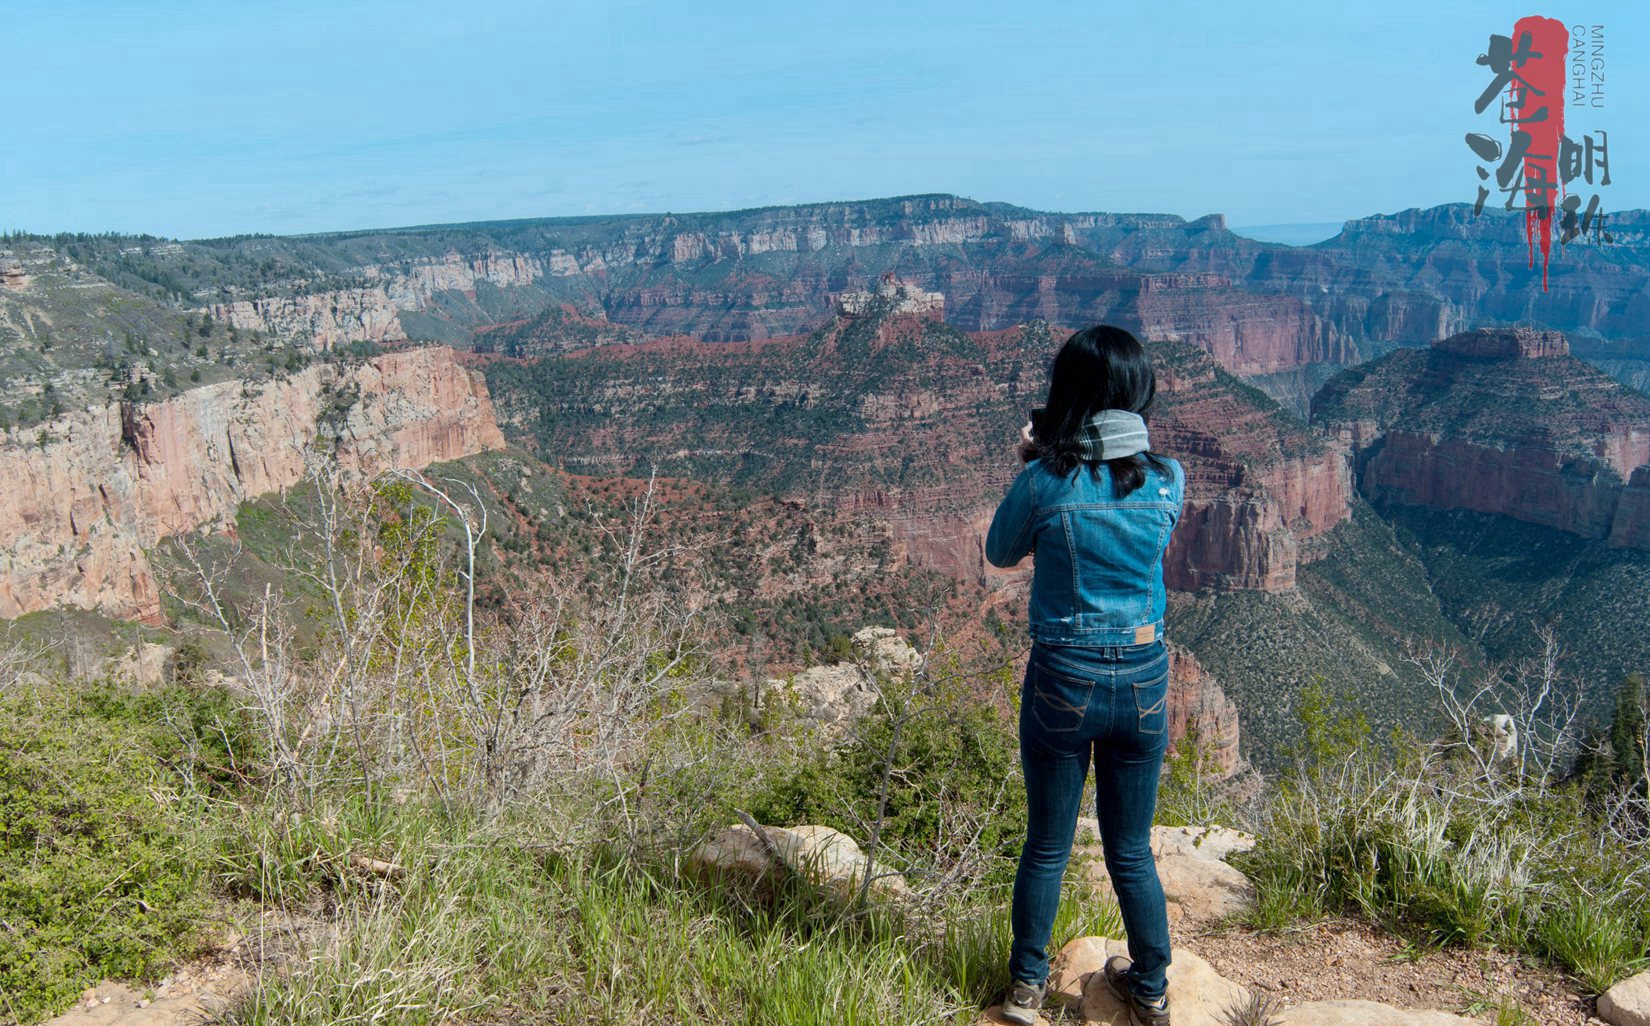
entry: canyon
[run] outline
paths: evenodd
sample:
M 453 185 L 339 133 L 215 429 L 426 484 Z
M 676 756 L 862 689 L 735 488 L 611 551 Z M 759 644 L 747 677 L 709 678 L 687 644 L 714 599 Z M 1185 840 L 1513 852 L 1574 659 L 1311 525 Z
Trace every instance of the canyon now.
M 1462 509 L 1499 514 L 1623 547 L 1650 548 L 1650 518 L 1646 518 L 1646 490 L 1650 483 L 1650 397 L 1629 389 L 1570 354 L 1569 341 L 1559 332 L 1521 328 L 1475 330 L 1436 340 L 1428 350 L 1402 350 L 1330 379 L 1313 402 L 1313 421 L 1339 437 L 1351 450 L 1361 492 L 1373 500 L 1405 503 L 1439 510 Z
M 1358 363 L 1397 345 L 1424 345 L 1487 319 L 1522 320 L 1537 303 L 1551 327 L 1620 342 L 1640 356 L 1650 301 L 1638 285 L 1647 264 L 1650 213 L 1627 211 L 1612 214 L 1613 246 L 1571 244 L 1554 263 L 1547 292 L 1524 258 L 1524 239 L 1510 215 L 1455 205 L 1350 220 L 1336 238 L 1307 248 L 1260 243 L 1230 232 L 1219 214 L 1189 220 L 1167 214 L 1051 213 L 941 194 L 715 213 L 639 215 L 481 223 L 283 240 L 266 238 L 120 247 L 82 239 L 76 252 L 100 273 L 199 283 L 192 295 L 203 309 L 240 328 L 325 347 L 353 341 L 438 340 L 466 347 L 479 329 L 569 303 L 582 312 L 656 336 L 687 336 L 715 342 L 760 340 L 806 333 L 832 312 L 837 295 L 873 292 L 881 276 L 893 272 L 916 289 L 942 295 L 946 321 L 965 331 L 994 331 L 1037 319 L 1062 325 L 1112 321 L 1154 338 L 1184 340 L 1209 352 L 1224 368 L 1247 377 Z M 274 264 L 273 278 L 248 273 Z
M 0 468 L 26 485 L 0 501 L 10 535 L 0 617 L 60 603 L 153 620 L 161 600 L 145 551 L 172 531 L 220 527 L 240 499 L 289 486 L 297 471 L 283 449 L 337 431 L 340 456 L 364 467 L 452 458 L 518 442 L 564 470 L 601 479 L 661 475 L 716 483 L 863 526 L 861 566 L 937 570 L 1012 610 L 1029 572 L 988 567 L 981 544 L 994 505 L 1017 467 L 1010 448 L 1066 326 L 1110 320 L 1147 338 L 1160 374 L 1152 441 L 1188 468 L 1188 505 L 1164 562 L 1186 644 L 1175 670 L 1185 721 L 1236 753 L 1228 692 L 1277 739 L 1293 692 L 1319 673 L 1387 686 L 1413 623 L 1448 641 L 1451 632 L 1421 562 L 1365 504 L 1501 514 L 1631 552 L 1650 540 L 1650 423 L 1639 400 L 1577 356 L 1624 375 L 1642 372 L 1650 216 L 1617 213 L 1613 249 L 1573 244 L 1556 256 L 1544 294 L 1512 220 L 1454 206 L 1350 220 L 1334 240 L 1301 248 L 1255 242 L 1229 231 L 1220 215 L 1062 214 L 932 195 L 717 213 L 547 219 L 312 236 L 179 242 L 82 236 L 21 240 L 5 269 L 1 331 L 16 328 L 9 383 L 33 397 L 26 423 L 8 428 Z M 1522 334 L 1476 325 L 1526 319 L 1537 304 L 1549 327 Z M 40 361 L 59 363 L 54 390 L 26 377 Z M 846 613 L 835 594 L 812 614 L 816 626 Z M 803 532 L 780 548 L 830 546 L 826 534 Z M 1340 645 L 1304 643 L 1295 620 Z M 458 350 L 407 348 L 432 339 Z M 887 557 L 868 538 L 887 532 Z
M 530 434 L 539 450 L 604 473 L 638 473 L 652 465 L 681 476 L 727 480 L 815 503 L 824 502 L 884 519 L 918 562 L 979 583 L 1014 578 L 983 560 L 983 537 L 996 503 L 1018 467 L 1008 450 L 1027 408 L 1041 400 L 1045 364 L 1064 337 L 1043 323 L 997 332 L 963 333 L 935 316 L 901 313 L 894 301 L 860 316 L 839 315 L 810 335 L 752 343 L 705 343 L 682 339 L 576 350 L 528 364 L 498 359 L 484 364 L 508 429 Z M 1261 393 L 1242 384 L 1195 344 L 1167 341 L 1150 346 L 1159 369 L 1159 400 L 1151 416 L 1155 446 L 1180 458 L 1188 472 L 1188 506 L 1164 562 L 1168 586 L 1182 590 L 1291 589 L 1299 561 L 1317 550 L 1309 544 L 1349 516 L 1348 448 L 1308 427 Z
M 146 550 L 170 535 L 200 529 L 222 529 L 243 499 L 291 487 L 305 475 L 305 450 L 322 437 L 345 467 L 360 473 L 393 468 L 416 468 L 503 446 L 485 384 L 444 348 L 424 347 L 388 353 L 351 365 L 322 364 L 270 381 L 210 384 L 158 402 L 107 404 L 66 414 L 25 435 L 9 431 L 0 442 L 0 478 L 9 484 L 0 494 L 0 619 L 61 605 L 92 609 L 115 617 L 157 622 L 162 618 L 161 592 Z

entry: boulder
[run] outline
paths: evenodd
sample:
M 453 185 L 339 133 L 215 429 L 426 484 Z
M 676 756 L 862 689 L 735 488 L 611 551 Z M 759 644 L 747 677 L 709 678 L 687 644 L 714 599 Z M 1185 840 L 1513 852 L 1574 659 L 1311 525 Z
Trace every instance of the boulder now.
M 1254 886 L 1243 873 L 1223 860 L 1228 854 L 1253 848 L 1254 837 L 1225 827 L 1156 827 L 1152 829 L 1152 846 L 1172 921 L 1184 918 L 1200 921 L 1218 920 L 1240 912 L 1254 897 Z M 1103 861 L 1097 861 L 1089 870 L 1090 878 L 1101 892 L 1109 895 L 1111 886 Z M 1079 821 L 1078 843 L 1087 843 L 1087 836 L 1098 837 L 1098 826 L 1091 816 Z M 1094 845 L 1095 854 L 1104 856 L 1099 844 Z
M 1157 861 L 1160 879 L 1167 899 L 1180 907 L 1184 915 L 1192 920 L 1207 921 L 1221 919 L 1241 912 L 1255 897 L 1255 887 L 1242 872 L 1222 861 L 1190 856 L 1160 856 Z
M 769 679 L 757 702 L 758 715 L 779 706 L 789 708 L 809 726 L 827 731 L 836 732 L 855 722 L 875 705 L 877 694 L 871 681 L 859 666 L 846 662 L 806 669 L 787 680 Z
M 106 670 L 110 676 L 143 687 L 157 686 L 165 680 L 167 662 L 173 650 L 167 645 L 148 642 L 137 642 L 118 658 L 110 660 Z
M 873 672 L 898 677 L 908 676 L 920 669 L 923 661 L 921 654 L 891 628 L 877 627 L 865 627 L 855 633 L 851 639 L 853 649 L 860 662 Z
M 1646 971 L 1617 983 L 1606 991 L 1598 1000 L 1598 1016 L 1613 1026 L 1650 1026 L 1650 971 Z
M 700 874 L 735 875 L 760 884 L 771 884 L 779 874 L 797 875 L 850 900 L 857 896 L 867 867 L 865 854 L 851 837 L 826 826 L 807 825 L 790 828 L 760 826 L 761 835 L 742 823 L 723 830 L 703 843 L 689 858 L 689 867 Z M 910 889 L 903 877 L 884 866 L 872 865 L 870 892 L 879 898 L 894 899 L 910 896 Z
M 1105 1023 L 1127 1023 L 1125 1010 L 1106 985 L 1101 970 L 1107 958 L 1116 955 L 1128 956 L 1127 942 L 1102 938 L 1080 938 L 1067 944 L 1054 960 L 1050 992 L 1052 1002 L 1075 1003 L 1085 1021 Z M 1225 1026 L 1225 1011 L 1249 1001 L 1248 990 L 1218 974 L 1205 960 L 1189 950 L 1175 949 L 1168 973 L 1170 1005 L 1175 1026 Z

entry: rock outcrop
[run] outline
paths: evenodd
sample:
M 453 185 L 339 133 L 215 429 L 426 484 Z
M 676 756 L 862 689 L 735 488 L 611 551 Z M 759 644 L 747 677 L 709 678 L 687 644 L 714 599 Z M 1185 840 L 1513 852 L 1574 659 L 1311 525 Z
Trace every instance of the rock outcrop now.
M 829 665 L 810 667 L 786 679 L 771 679 L 757 689 L 746 704 L 746 715 L 754 724 L 793 714 L 805 727 L 836 736 L 874 708 L 880 693 L 879 678 L 906 678 L 920 670 L 923 657 L 891 628 L 865 627 L 851 636 L 854 659 Z
M 315 349 L 326 350 L 352 342 L 394 343 L 406 341 L 407 335 L 399 320 L 400 307 L 382 286 L 365 287 L 225 302 L 210 305 L 207 310 L 214 318 L 239 330 L 252 331 L 296 340 Z
M 944 293 L 925 291 L 914 285 L 901 281 L 891 272 L 887 272 L 879 279 L 875 291 L 859 291 L 843 293 L 832 297 L 834 309 L 842 316 L 857 317 L 872 311 L 881 303 L 892 314 L 939 318 L 944 314 Z
M 154 620 L 160 613 L 160 594 L 144 549 L 169 535 L 221 523 L 248 497 L 285 489 L 304 474 L 303 449 L 324 432 L 335 440 L 337 457 L 352 470 L 421 466 L 503 446 L 485 384 L 443 348 L 419 348 L 381 355 L 356 366 L 320 364 L 292 375 L 258 383 L 229 382 L 197 388 L 163 401 L 143 404 L 120 403 L 84 410 L 47 422 L 42 433 L 9 434 L 0 447 L 0 478 L 9 484 L 0 494 L 0 617 L 9 618 L 58 604 L 94 609 L 119 617 Z
M 1598 1015 L 1612 1026 L 1650 1026 L 1650 970 L 1616 983 L 1598 998 Z
M 1314 400 L 1312 418 L 1352 448 L 1360 491 L 1372 499 L 1444 509 L 1458 508 L 1499 514 L 1623 546 L 1650 548 L 1650 399 L 1625 387 L 1570 354 L 1567 341 L 1560 333 L 1519 328 L 1470 331 L 1436 341 L 1428 351 L 1402 350 L 1332 378 Z
M 1239 718 L 1237 707 L 1228 697 L 1212 674 L 1200 665 L 1191 651 L 1171 641 L 1168 645 L 1170 660 L 1170 686 L 1168 698 L 1169 731 L 1172 744 L 1177 746 L 1189 734 L 1194 735 L 1201 751 L 1210 761 L 1211 776 L 1218 778 L 1230 776 L 1241 767 Z
M 525 285 L 545 276 L 544 264 L 536 258 L 489 249 L 465 256 L 451 251 L 443 257 L 405 261 L 399 264 L 368 264 L 355 270 L 360 286 L 309 291 L 300 288 L 288 294 L 261 297 L 209 304 L 206 309 L 213 317 L 236 328 L 284 337 L 324 350 L 353 341 L 391 343 L 405 341 L 408 336 L 400 320 L 401 313 L 426 310 L 439 292 L 456 292 L 474 298 L 478 283 L 507 287 Z
M 30 276 L 21 262 L 13 257 L 9 251 L 2 251 L 0 255 L 0 288 L 19 289 L 26 288 L 30 282 Z

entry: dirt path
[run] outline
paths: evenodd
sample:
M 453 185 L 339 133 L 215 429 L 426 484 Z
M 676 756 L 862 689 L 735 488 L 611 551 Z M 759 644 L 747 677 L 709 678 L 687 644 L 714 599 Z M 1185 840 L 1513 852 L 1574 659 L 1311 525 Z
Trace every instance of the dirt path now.
M 1362 923 L 1334 919 L 1275 936 L 1185 920 L 1173 939 L 1203 956 L 1220 974 L 1253 990 L 1270 992 L 1289 1003 L 1340 998 L 1368 999 L 1402 1007 L 1433 1009 L 1492 1020 L 1501 997 L 1510 995 L 1533 1021 L 1544 1026 L 1605 1025 L 1593 1016 L 1594 1002 L 1582 996 L 1576 984 L 1552 969 L 1504 952 L 1453 950 L 1418 955 L 1399 940 Z
M 226 947 L 177 969 L 154 988 L 135 988 L 125 984 L 105 983 L 84 992 L 74 1008 L 47 1021 L 41 1026 L 193 1026 L 216 1021 L 216 1014 L 250 986 L 255 967 L 243 946 L 233 941 Z

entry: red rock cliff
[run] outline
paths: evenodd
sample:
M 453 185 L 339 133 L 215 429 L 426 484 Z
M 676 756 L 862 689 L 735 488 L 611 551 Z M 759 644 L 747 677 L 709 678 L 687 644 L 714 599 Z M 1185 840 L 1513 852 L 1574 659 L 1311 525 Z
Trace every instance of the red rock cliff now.
M 73 413 L 45 425 L 45 445 L 13 434 L 0 450 L 0 565 L 0 617 L 9 618 L 59 604 L 97 609 L 114 616 L 152 620 L 160 615 L 159 593 L 144 550 L 168 535 L 223 522 L 245 498 L 294 485 L 303 474 L 302 449 L 316 438 L 318 421 L 328 417 L 339 425 L 339 458 L 355 470 L 420 466 L 503 446 L 485 384 L 443 348 L 423 348 L 384 354 L 352 368 L 321 364 L 288 377 L 255 384 L 228 382 L 191 390 L 160 403 L 110 405 Z
M 1165 584 L 1183 591 L 1245 589 L 1280 591 L 1294 587 L 1301 541 L 1318 536 L 1349 517 L 1350 479 L 1345 445 L 1320 436 L 1247 387 L 1223 374 L 1210 359 L 1183 346 L 1158 346 L 1160 408 L 1152 422 L 1153 448 L 1176 457 L 1187 471 L 1186 509 L 1165 556 Z
M 1177 744 L 1194 728 L 1199 743 L 1212 759 L 1219 776 L 1229 776 L 1240 767 L 1240 727 L 1236 705 L 1227 697 L 1211 673 L 1204 669 L 1189 650 L 1171 642 L 1168 646 L 1170 655 L 1169 730 L 1172 742 Z

